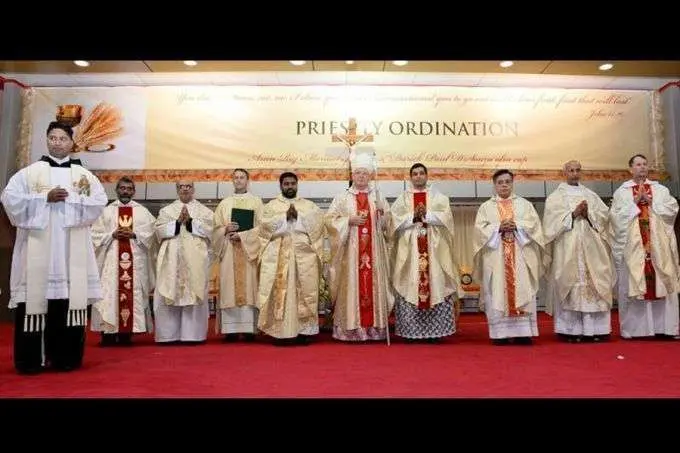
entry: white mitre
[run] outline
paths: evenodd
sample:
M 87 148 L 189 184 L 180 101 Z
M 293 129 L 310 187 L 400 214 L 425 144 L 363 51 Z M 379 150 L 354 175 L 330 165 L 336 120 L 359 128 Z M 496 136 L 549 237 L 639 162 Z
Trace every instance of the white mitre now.
M 356 150 L 352 156 L 351 161 L 352 169 L 364 168 L 371 172 L 375 172 L 377 167 L 377 163 L 373 152 L 363 152 Z

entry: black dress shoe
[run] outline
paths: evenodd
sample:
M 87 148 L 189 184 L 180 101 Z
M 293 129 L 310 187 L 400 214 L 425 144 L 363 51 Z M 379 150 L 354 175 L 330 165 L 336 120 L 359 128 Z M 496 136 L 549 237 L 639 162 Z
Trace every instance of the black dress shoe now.
M 50 367 L 54 370 L 60 372 L 69 372 L 74 371 L 80 368 L 82 366 L 79 364 L 76 365 L 72 364 L 54 364 Z
M 276 338 L 273 340 L 273 344 L 276 346 L 288 346 L 292 344 L 291 341 L 291 339 L 287 338 Z
M 245 333 L 244 335 L 243 333 L 244 341 L 249 342 L 253 342 L 257 339 L 256 338 L 255 334 L 249 333 Z
M 578 335 L 562 334 L 558 334 L 558 338 L 563 341 L 570 343 L 577 343 L 581 341 L 580 337 Z
M 299 345 L 309 345 L 310 341 L 308 336 L 304 335 L 298 335 L 295 339 L 295 343 Z
M 125 346 L 131 346 L 132 344 L 132 334 L 130 333 L 119 333 L 118 336 L 118 345 Z
M 44 369 L 41 365 L 37 367 L 27 367 L 17 368 L 17 373 L 23 375 L 35 375 L 40 373 L 44 371 Z
M 502 345 L 508 345 L 510 342 L 511 341 L 507 338 L 502 338 L 504 339 L 492 339 L 492 344 L 495 345 L 499 346 Z
M 100 347 L 111 347 L 116 346 L 118 338 L 117 334 L 108 334 L 102 333 L 101 336 Z
M 231 333 L 224 335 L 224 341 L 227 342 L 231 343 L 233 342 L 237 342 L 239 338 L 239 335 L 236 333 Z

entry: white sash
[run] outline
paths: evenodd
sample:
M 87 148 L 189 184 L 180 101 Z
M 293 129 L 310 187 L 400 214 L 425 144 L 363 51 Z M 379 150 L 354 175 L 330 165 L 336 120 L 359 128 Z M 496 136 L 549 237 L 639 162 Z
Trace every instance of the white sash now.
M 43 331 L 45 327 L 45 319 L 47 311 L 47 302 L 46 297 L 49 266 L 49 255 L 45 252 L 50 250 L 50 229 L 49 224 L 45 230 L 29 230 L 27 246 L 27 264 L 26 281 L 27 287 L 26 316 L 24 320 L 24 331 L 29 332 Z M 69 257 L 69 310 L 67 318 L 67 326 L 85 326 L 87 319 L 87 300 L 88 290 L 87 255 L 88 227 L 76 227 L 68 229 L 70 238 Z M 28 167 L 26 176 L 29 187 L 31 193 L 48 193 L 52 188 L 50 181 L 50 165 L 46 162 L 41 162 Z M 73 185 L 72 189 L 81 193 L 88 190 L 87 175 L 82 166 L 71 164 L 71 170 Z

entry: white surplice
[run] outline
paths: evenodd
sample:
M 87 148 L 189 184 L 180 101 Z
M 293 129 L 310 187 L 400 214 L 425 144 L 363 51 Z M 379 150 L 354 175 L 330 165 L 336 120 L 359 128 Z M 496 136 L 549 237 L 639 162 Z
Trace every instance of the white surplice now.
M 70 313 L 66 324 L 84 326 L 86 322 L 85 310 L 86 306 L 100 299 L 102 295 L 99 272 L 90 235 L 89 228 L 102 212 L 108 201 L 105 191 L 99 180 L 85 168 L 75 164 L 70 167 L 52 167 L 45 161 L 38 161 L 18 171 L 9 181 L 2 194 L 1 199 L 11 223 L 18 228 L 13 253 L 10 286 L 11 293 L 9 307 L 14 308 L 20 303 L 27 303 L 26 331 L 43 331 L 48 299 L 70 299 Z M 56 187 L 61 187 L 69 192 L 68 198 L 62 202 L 47 202 L 47 192 Z M 83 263 L 77 269 L 77 275 L 72 274 L 76 268 L 72 267 L 70 254 L 73 249 L 82 249 Z M 46 249 L 37 250 L 38 255 L 32 258 L 28 250 L 31 237 L 38 237 L 39 244 Z M 71 289 L 74 284 L 79 286 L 85 295 L 82 301 L 74 300 Z M 38 284 L 44 284 L 44 290 L 32 301 L 30 295 Z M 83 178 L 87 187 L 79 188 L 73 179 L 77 176 Z M 84 240 L 82 244 L 71 244 L 72 233 Z M 65 163 L 71 158 L 58 159 L 50 157 L 57 164 Z

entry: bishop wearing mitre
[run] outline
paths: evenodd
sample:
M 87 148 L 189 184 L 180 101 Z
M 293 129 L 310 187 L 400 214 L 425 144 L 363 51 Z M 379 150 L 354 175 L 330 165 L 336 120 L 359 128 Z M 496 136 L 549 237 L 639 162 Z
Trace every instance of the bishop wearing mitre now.
M 359 152 L 352 157 L 352 185 L 334 198 L 325 216 L 331 251 L 330 278 L 330 290 L 333 307 L 333 338 L 342 341 L 375 341 L 384 340 L 388 334 L 388 317 L 394 306 L 394 292 L 390 280 L 390 266 L 387 240 L 390 218 L 390 205 L 372 181 L 376 170 L 376 163 L 371 153 Z

